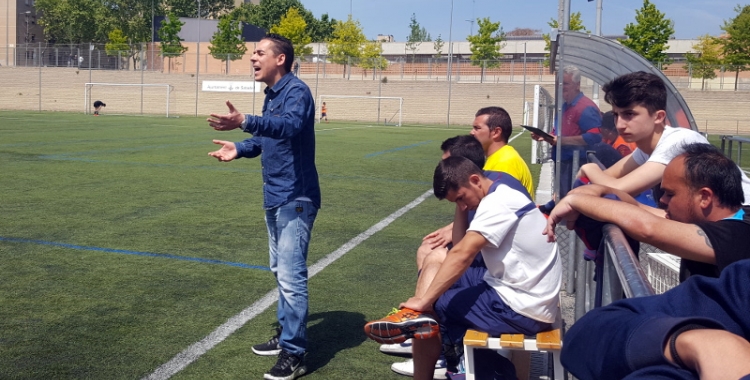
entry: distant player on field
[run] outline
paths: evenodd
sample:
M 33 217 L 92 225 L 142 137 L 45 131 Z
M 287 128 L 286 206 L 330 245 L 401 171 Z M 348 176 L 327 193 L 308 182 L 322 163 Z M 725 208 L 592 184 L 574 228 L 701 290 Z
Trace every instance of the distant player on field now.
M 327 107 L 325 102 L 323 102 L 322 105 L 321 110 L 321 114 L 320 121 L 324 120 L 324 118 L 326 122 L 328 122 L 327 115 Z
M 106 104 L 99 100 L 98 100 L 94 102 L 93 105 L 95 109 L 94 114 L 94 116 L 99 116 L 99 112 L 102 107 L 106 107 Z

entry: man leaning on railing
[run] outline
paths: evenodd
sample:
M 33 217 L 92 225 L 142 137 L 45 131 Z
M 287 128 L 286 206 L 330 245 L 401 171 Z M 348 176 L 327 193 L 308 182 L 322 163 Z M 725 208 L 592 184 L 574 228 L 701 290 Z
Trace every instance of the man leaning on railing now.
M 750 257 L 750 206 L 743 207 L 744 198 L 739 167 L 711 144 L 686 144 L 683 153 L 671 161 L 666 167 L 661 186 L 664 194 L 659 201 L 666 210 L 660 210 L 639 204 L 625 192 L 599 185 L 587 185 L 576 188 L 558 203 L 549 215 L 547 227 L 543 233 L 551 240 L 555 240 L 554 229 L 558 223 L 565 221 L 569 229 L 580 226 L 579 215 L 584 215 L 602 224 L 588 229 L 599 228 L 606 223 L 616 224 L 630 237 L 681 257 L 681 282 L 691 275 L 698 274 L 718 278 L 719 272 L 732 263 Z

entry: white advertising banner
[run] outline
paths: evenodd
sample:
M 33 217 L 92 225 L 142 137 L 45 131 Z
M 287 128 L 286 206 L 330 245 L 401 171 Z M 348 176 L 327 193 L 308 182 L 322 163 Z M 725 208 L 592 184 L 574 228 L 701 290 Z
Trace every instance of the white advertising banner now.
M 241 81 L 202 81 L 202 91 L 219 92 L 261 92 L 261 82 Z

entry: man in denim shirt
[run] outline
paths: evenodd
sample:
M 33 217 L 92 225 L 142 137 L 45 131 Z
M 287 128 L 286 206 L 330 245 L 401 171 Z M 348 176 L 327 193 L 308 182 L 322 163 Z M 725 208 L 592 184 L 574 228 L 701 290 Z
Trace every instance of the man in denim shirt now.
M 212 114 L 208 121 L 215 130 L 224 131 L 240 128 L 254 137 L 237 143 L 212 140 L 223 148 L 208 154 L 225 163 L 241 157 L 252 158 L 261 155 L 262 171 L 264 183 L 264 206 L 269 237 L 270 267 L 277 280 L 279 295 L 277 315 L 281 328 L 268 342 L 252 346 L 257 355 L 278 355 L 277 363 L 263 378 L 274 380 L 290 380 L 305 374 L 304 357 L 307 345 L 306 328 L 308 313 L 308 271 L 306 263 L 309 243 L 314 221 L 321 203 L 321 197 L 315 161 L 315 137 L 314 132 L 315 110 L 314 102 L 309 87 L 290 72 L 295 55 L 289 39 L 270 33 L 259 42 L 251 58 L 255 79 L 267 85 L 262 116 L 243 115 L 228 101 L 229 114 L 223 115 Z

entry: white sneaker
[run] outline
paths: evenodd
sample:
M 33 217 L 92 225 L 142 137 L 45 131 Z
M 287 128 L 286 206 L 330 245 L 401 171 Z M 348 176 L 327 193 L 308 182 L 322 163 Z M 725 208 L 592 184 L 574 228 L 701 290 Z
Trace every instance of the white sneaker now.
M 403 362 L 399 362 L 392 364 L 391 369 L 395 372 L 402 375 L 409 376 L 413 377 L 414 373 L 414 364 L 412 359 Z M 434 379 L 447 379 L 446 374 L 446 364 L 445 360 L 441 358 L 435 365 Z
M 390 344 L 384 344 L 380 345 L 380 352 L 391 355 L 408 356 L 412 356 L 412 339 L 408 339 L 402 343 Z

